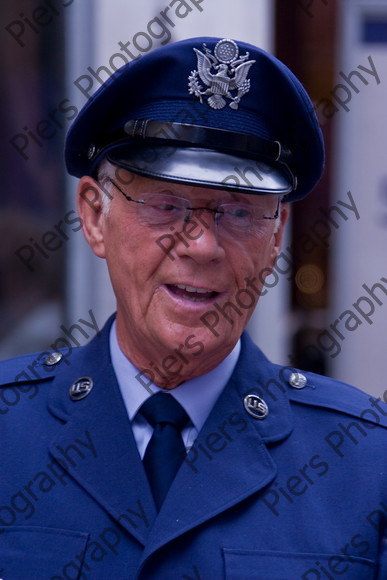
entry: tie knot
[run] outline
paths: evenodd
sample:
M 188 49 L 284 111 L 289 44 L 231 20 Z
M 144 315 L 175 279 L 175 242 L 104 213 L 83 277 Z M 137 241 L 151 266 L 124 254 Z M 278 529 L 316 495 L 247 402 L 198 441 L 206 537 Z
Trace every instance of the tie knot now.
M 160 392 L 149 397 L 141 407 L 139 412 L 150 424 L 153 428 L 158 424 L 166 423 L 174 425 L 180 432 L 189 421 L 189 417 L 181 405 L 176 400 L 173 396 Z

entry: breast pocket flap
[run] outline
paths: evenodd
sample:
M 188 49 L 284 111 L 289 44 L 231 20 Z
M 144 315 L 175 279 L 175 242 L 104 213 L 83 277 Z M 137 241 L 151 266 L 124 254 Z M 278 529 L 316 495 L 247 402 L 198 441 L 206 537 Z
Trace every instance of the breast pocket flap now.
M 75 580 L 81 577 L 82 557 L 87 545 L 88 537 L 87 533 L 68 530 L 37 527 L 15 526 L 4 530 L 0 537 L 0 580 L 40 580 L 44 579 L 51 580 L 62 580 L 65 568 L 69 577 Z
M 275 551 L 262 551 L 231 549 L 223 548 L 225 562 L 226 580 L 323 580 L 340 578 L 340 580 L 369 580 L 375 572 L 376 566 L 374 561 L 363 558 L 338 554 L 304 553 L 294 553 Z

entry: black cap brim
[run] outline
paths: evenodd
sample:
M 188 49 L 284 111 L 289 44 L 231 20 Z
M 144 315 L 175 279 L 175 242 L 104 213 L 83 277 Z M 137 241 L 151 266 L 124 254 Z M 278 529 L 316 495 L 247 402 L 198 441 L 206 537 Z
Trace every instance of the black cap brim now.
M 249 159 L 245 159 L 229 154 L 208 149 L 188 147 L 153 146 L 141 147 L 132 145 L 113 148 L 105 153 L 107 160 L 133 173 L 155 179 L 184 184 L 243 193 L 267 195 L 272 194 L 285 195 L 291 192 L 293 187 L 289 178 L 280 167 Z

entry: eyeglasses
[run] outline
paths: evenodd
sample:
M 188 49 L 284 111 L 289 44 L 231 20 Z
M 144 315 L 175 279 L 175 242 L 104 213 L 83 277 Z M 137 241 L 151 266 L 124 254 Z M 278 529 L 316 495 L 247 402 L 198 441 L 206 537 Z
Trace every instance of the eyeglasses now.
M 191 221 L 194 212 L 199 212 L 208 211 L 214 214 L 214 221 L 217 226 L 221 226 L 222 230 L 231 234 L 248 235 L 253 233 L 262 234 L 266 231 L 271 220 L 277 220 L 279 213 L 280 196 L 278 197 L 276 210 L 272 216 L 266 215 L 268 210 L 253 204 L 235 203 L 222 203 L 217 208 L 203 207 L 192 208 L 189 200 L 171 195 L 160 193 L 143 193 L 141 199 L 134 199 L 127 195 L 111 178 L 107 177 L 108 181 L 121 192 L 127 201 L 138 204 L 138 216 L 141 224 L 150 227 L 161 227 L 171 226 L 178 223 Z

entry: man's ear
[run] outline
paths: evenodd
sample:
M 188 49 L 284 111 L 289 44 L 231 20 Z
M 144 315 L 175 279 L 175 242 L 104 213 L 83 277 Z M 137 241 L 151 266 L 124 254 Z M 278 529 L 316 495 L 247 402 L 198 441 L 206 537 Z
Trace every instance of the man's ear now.
M 273 233 L 274 238 L 274 242 L 272 250 L 272 266 L 274 266 L 275 261 L 281 249 L 284 230 L 287 221 L 290 215 L 290 203 L 281 203 L 280 210 L 279 223 L 277 224 L 277 228 L 274 234 Z
M 83 223 L 83 232 L 86 240 L 94 252 L 98 257 L 105 258 L 104 223 L 106 215 L 103 212 L 103 202 L 102 195 L 104 195 L 96 181 L 92 178 L 88 176 L 83 176 L 79 181 L 77 193 L 77 206 L 79 215 Z

